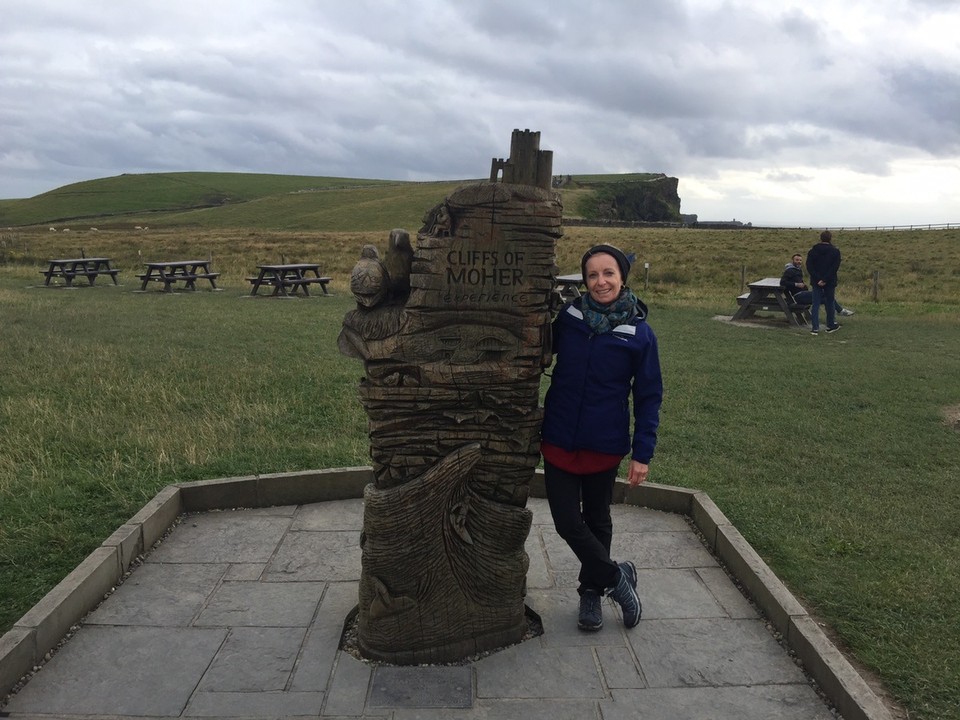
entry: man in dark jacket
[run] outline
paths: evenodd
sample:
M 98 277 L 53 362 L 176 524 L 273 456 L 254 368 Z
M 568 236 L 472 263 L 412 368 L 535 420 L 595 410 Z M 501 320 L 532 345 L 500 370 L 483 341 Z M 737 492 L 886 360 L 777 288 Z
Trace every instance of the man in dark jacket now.
M 812 295 L 811 318 L 811 334 L 815 335 L 819 334 L 819 310 L 821 304 L 825 305 L 827 326 L 825 331 L 830 334 L 840 328 L 835 317 L 835 291 L 838 280 L 837 275 L 841 262 L 841 254 L 838 248 L 832 245 L 832 233 L 826 229 L 820 236 L 820 241 L 809 250 L 806 259 L 806 266 L 810 279 Z

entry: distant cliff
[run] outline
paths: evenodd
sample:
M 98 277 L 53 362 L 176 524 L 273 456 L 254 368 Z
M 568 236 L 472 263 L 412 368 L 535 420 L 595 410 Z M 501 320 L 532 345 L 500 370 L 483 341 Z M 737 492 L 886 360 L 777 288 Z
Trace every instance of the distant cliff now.
M 569 196 L 572 201 L 572 207 L 567 207 L 565 213 L 591 220 L 604 222 L 615 221 L 682 222 L 680 207 L 681 201 L 677 191 L 679 179 L 659 174 L 629 175 L 617 180 L 615 176 L 565 176 L 554 179 L 554 187 L 563 190 L 565 197 Z

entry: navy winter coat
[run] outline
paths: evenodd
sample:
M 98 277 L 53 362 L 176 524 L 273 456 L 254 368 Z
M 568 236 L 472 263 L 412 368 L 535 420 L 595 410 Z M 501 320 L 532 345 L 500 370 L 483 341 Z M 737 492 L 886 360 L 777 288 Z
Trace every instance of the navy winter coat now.
M 645 320 L 647 308 L 639 302 L 641 314 L 629 324 L 617 326 L 612 332 L 596 335 L 585 322 L 577 300 L 563 308 L 553 323 L 553 352 L 557 358 L 546 397 L 541 440 L 567 450 L 586 449 L 608 454 L 627 455 L 641 463 L 649 463 L 653 456 L 662 398 L 662 381 L 656 337 Z M 634 426 L 631 441 L 629 400 L 632 389 Z
M 838 282 L 837 274 L 841 263 L 841 253 L 839 249 L 830 243 L 824 242 L 819 242 L 808 251 L 806 262 L 806 266 L 810 279 L 811 286 L 815 286 L 822 280 L 829 286 L 836 286 Z

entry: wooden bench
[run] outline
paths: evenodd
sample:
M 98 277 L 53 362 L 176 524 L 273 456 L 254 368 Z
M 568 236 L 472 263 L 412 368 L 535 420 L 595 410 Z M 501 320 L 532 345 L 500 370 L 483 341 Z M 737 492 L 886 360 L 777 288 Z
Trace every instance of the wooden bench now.
M 749 283 L 750 291 L 736 297 L 738 309 L 731 319 L 735 321 L 745 320 L 753 316 L 757 311 L 776 312 L 782 313 L 790 324 L 795 327 L 805 327 L 810 318 L 808 305 L 799 305 L 792 300 L 792 296 L 780 285 L 779 278 L 765 278 Z
M 188 280 L 195 281 L 198 277 L 202 277 L 202 274 L 184 273 L 179 273 L 175 275 L 169 275 L 165 277 L 160 275 L 145 273 L 146 274 L 138 274 L 137 278 L 143 281 L 158 281 L 171 283 L 181 280 Z
M 294 294 L 301 288 L 303 289 L 305 294 L 310 295 L 307 286 L 315 283 L 319 284 L 324 295 L 330 295 L 327 286 L 332 278 L 327 276 L 311 277 L 291 277 L 277 278 L 276 276 L 266 275 L 263 277 L 253 276 L 249 276 L 245 279 L 253 286 L 254 291 L 260 286 L 267 285 L 275 288 L 275 295 L 280 288 L 291 288 Z
M 327 288 L 328 283 L 332 280 L 330 277 L 322 277 L 305 277 L 292 280 L 291 284 L 303 287 L 306 290 L 305 286 L 311 284 L 316 283 L 320 284 L 323 294 L 329 295 Z
M 788 307 L 792 311 L 809 311 L 810 305 L 799 304 L 791 301 L 787 303 Z M 780 310 L 780 307 L 775 303 L 771 303 L 769 306 L 765 305 L 761 305 L 756 309 L 774 312 Z M 742 307 L 748 300 L 750 296 L 749 292 L 741 294 L 737 298 L 737 304 Z
M 72 286 L 75 277 L 85 277 L 90 285 L 94 284 L 97 276 L 103 274 L 110 276 L 115 286 L 117 282 L 117 276 L 120 271 L 109 267 L 109 259 L 103 258 L 88 259 L 74 259 L 76 260 L 50 261 L 49 269 L 39 271 L 45 278 L 45 284 L 49 286 L 51 278 L 58 277 L 64 278 L 66 286 Z
M 210 272 L 208 266 L 209 261 L 203 260 L 145 263 L 148 269 L 146 273 L 136 275 L 142 281 L 141 290 L 146 290 L 147 282 L 162 282 L 164 292 L 170 292 L 174 284 L 183 281 L 187 290 L 195 291 L 197 279 L 204 279 L 209 281 L 213 289 L 217 290 L 216 279 L 220 276 L 220 272 Z

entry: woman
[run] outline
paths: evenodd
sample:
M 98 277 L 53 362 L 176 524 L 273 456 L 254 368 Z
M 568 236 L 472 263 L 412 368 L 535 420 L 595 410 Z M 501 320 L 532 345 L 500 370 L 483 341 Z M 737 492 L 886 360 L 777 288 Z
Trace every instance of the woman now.
M 553 352 L 557 358 L 546 397 L 541 449 L 544 460 L 546 493 L 556 529 L 580 561 L 578 627 L 593 632 L 602 628 L 602 595 L 609 594 L 620 606 L 626 628 L 638 624 L 642 608 L 636 592 L 637 576 L 633 562 L 614 562 L 610 557 L 612 526 L 610 507 L 616 475 L 622 458 L 630 452 L 628 480 L 633 488 L 646 480 L 656 440 L 662 394 L 662 381 L 655 335 L 646 322 L 647 307 L 625 286 L 630 267 L 624 252 L 610 245 L 596 245 L 582 257 L 581 268 L 588 294 L 564 306 L 553 323 Z M 631 442 L 629 404 L 632 390 L 634 425 Z

